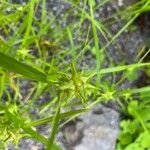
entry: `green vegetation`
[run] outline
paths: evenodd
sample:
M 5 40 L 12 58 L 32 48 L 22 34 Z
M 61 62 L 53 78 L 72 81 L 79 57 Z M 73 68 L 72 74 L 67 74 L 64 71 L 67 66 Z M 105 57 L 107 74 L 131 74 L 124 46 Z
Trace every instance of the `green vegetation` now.
M 61 18 L 52 12 L 47 6 L 48 1 L 44 0 L 31 0 L 25 4 L 13 3 L 8 0 L 1 0 L 0 3 L 0 99 L 0 149 L 4 149 L 11 142 L 17 145 L 21 138 L 31 138 L 43 143 L 47 150 L 56 150 L 61 149 L 57 143 L 56 136 L 59 128 L 67 122 L 73 119 L 82 113 L 88 111 L 97 104 L 103 101 L 115 100 L 121 108 L 121 112 L 128 117 L 120 122 L 121 131 L 118 138 L 118 143 L 116 147 L 119 150 L 131 150 L 129 149 L 143 150 L 150 147 L 150 128 L 149 124 L 150 118 L 149 112 L 150 108 L 150 86 L 144 86 L 139 88 L 129 89 L 121 89 L 117 87 L 126 80 L 135 80 L 138 76 L 137 71 L 144 68 L 148 75 L 150 62 L 143 62 L 144 58 L 148 55 L 149 51 L 145 51 L 145 48 L 137 50 L 139 51 L 132 64 L 126 65 L 125 60 L 117 64 L 108 51 L 112 44 L 117 44 L 117 40 L 125 30 L 129 30 L 136 18 L 143 12 L 149 11 L 150 7 L 150 0 L 142 0 L 133 5 L 114 14 L 108 18 L 96 19 L 94 15 L 96 11 L 105 6 L 110 0 L 104 0 L 97 6 L 93 0 L 84 0 L 81 6 L 80 1 L 68 0 L 64 2 L 69 5 L 69 9 L 65 10 Z M 121 20 L 127 23 L 113 36 L 110 30 L 108 23 L 111 25 L 116 22 L 115 16 L 119 16 Z M 49 123 L 51 131 L 48 137 L 39 133 L 37 127 Z M 38 104 L 40 97 L 47 93 L 50 94 L 50 98 Z M 36 108 L 39 113 L 35 115 L 41 115 L 39 120 L 30 112 Z M 91 60 L 86 64 L 86 54 L 92 56 Z M 115 80 L 115 76 L 121 73 L 119 80 Z M 113 80 L 106 80 L 108 76 L 112 76 Z M 24 89 L 23 82 L 27 82 L 26 89 Z M 106 60 L 108 63 L 107 67 L 103 67 Z M 22 90 L 28 91 L 24 95 Z M 145 52 L 142 58 L 141 52 Z M 89 65 L 90 61 L 92 65 Z

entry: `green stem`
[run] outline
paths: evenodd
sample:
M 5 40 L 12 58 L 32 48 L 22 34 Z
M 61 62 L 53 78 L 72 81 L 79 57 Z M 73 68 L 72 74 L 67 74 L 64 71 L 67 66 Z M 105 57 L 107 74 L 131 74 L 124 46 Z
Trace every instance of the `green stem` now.
M 54 120 L 54 121 L 51 134 L 49 140 L 48 138 L 47 149 L 45 150 L 53 150 L 55 145 L 54 146 L 54 142 L 58 128 L 60 119 L 60 93 L 58 93 L 58 105 L 56 113 Z

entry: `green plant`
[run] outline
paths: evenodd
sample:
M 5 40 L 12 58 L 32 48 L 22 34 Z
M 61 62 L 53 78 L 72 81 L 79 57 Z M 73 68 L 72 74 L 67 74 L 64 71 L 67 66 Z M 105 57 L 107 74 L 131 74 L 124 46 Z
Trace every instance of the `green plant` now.
M 54 86 L 57 93 L 57 106 L 55 109 L 56 111 L 54 117 L 48 117 L 44 119 L 38 120 L 34 122 L 30 121 L 29 118 L 24 118 L 22 113 L 18 109 L 16 104 L 10 105 L 10 107 L 6 104 L 5 108 L 2 112 L 2 116 L 4 116 L 9 120 L 13 120 L 13 125 L 16 130 L 20 131 L 20 129 L 24 130 L 25 131 L 25 135 L 23 134 L 24 136 L 29 135 L 30 137 L 42 142 L 42 143 L 46 145 L 48 150 L 54 146 L 54 150 L 57 146 L 53 144 L 54 139 L 57 132 L 58 126 L 60 119 L 69 115 L 69 116 L 78 114 L 87 110 L 88 109 L 84 108 L 80 110 L 76 110 L 64 113 L 60 111 L 62 107 L 67 106 L 65 105 L 71 102 L 69 101 L 75 97 L 81 99 L 82 104 L 85 104 L 88 97 L 87 96 L 92 94 L 89 93 L 94 93 L 95 89 L 97 91 L 97 95 L 101 94 L 100 99 L 113 99 L 115 95 L 114 90 L 108 91 L 104 91 L 104 94 L 99 93 L 98 89 L 87 81 L 96 74 L 94 73 L 93 72 L 92 76 L 86 77 L 82 77 L 81 74 L 78 74 L 73 64 L 71 66 L 72 72 L 71 70 L 71 75 L 69 75 L 62 73 L 57 72 L 57 75 L 53 76 L 56 77 L 51 79 L 52 76 L 47 75 L 37 70 L 10 57 L 1 53 L 0 52 L 0 57 L 1 57 L 3 61 L 0 61 L 0 65 L 11 71 L 18 73 L 27 78 L 41 82 L 45 82 L 46 83 L 50 86 Z M 49 121 L 53 121 L 53 126 L 51 135 L 49 139 L 48 139 L 41 135 L 37 132 L 32 129 L 32 126 L 36 126 L 49 122 Z M 130 68 L 135 67 L 139 67 L 147 65 L 149 65 L 149 63 L 144 63 L 146 64 L 133 65 L 116 67 L 112 68 L 103 69 L 99 72 L 102 74 L 121 71 Z M 12 62 L 15 65 L 11 66 Z M 4 124 L 4 128 L 6 128 L 7 130 L 7 128 Z M 18 133 L 17 138 L 19 134 L 20 136 L 20 133 Z M 60 74 L 62 76 L 57 76 Z M 63 81 L 62 83 L 62 79 L 63 77 Z M 4 140 L 4 142 L 6 141 L 8 140 Z M 17 109 L 12 109 L 15 108 Z M 5 125 L 5 120 L 4 123 Z M 11 121 L 10 124 L 12 123 Z M 14 131 L 9 131 L 12 132 Z
M 64 28 L 59 22 L 58 17 L 46 9 L 46 0 L 31 0 L 23 5 L 3 0 L 0 1 L 0 30 L 3 34 L 0 34 L 0 118 L 0 148 L 4 150 L 10 142 L 18 143 L 23 138 L 30 138 L 42 143 L 47 150 L 61 149 L 57 144 L 56 136 L 59 128 L 67 122 L 79 115 L 89 110 L 94 106 L 102 101 L 116 100 L 124 111 L 126 106 L 119 100 L 122 96 L 125 100 L 131 99 L 133 94 L 141 94 L 146 91 L 150 92 L 150 86 L 137 89 L 127 89 L 121 90 L 117 87 L 124 79 L 128 79 L 132 80 L 136 78 L 135 74 L 139 68 L 150 66 L 150 63 L 142 63 L 142 59 L 133 64 L 125 65 L 122 62 L 116 65 L 111 57 L 107 52 L 107 48 L 116 41 L 119 36 L 129 27 L 138 15 L 149 7 L 149 1 L 144 0 L 132 6 L 133 10 L 129 7 L 126 11 L 131 12 L 122 16 L 123 19 L 129 19 L 125 25 L 114 35 L 109 32 L 105 20 L 99 20 L 94 17 L 95 11 L 105 6 L 110 0 L 102 0 L 102 3 L 98 5 L 92 0 L 84 0 L 82 6 L 79 5 L 80 1 L 65 0 L 66 4 L 70 5 L 70 8 L 66 11 L 62 17 L 62 21 L 66 21 L 70 14 L 72 19 Z M 136 145 L 141 143 L 144 148 L 149 146 L 147 142 L 149 140 L 148 125 L 143 116 L 139 119 L 140 113 L 146 114 L 148 119 L 148 105 L 145 100 L 141 103 L 136 101 L 128 102 L 128 113 L 134 118 L 129 121 L 124 121 L 121 125 L 123 129 L 123 133 L 127 134 L 128 138 L 129 145 L 134 138 Z M 104 81 L 107 75 L 113 74 L 113 76 L 121 72 L 126 72 L 121 81 L 116 82 Z M 40 133 L 36 127 L 50 123 L 50 135 L 46 137 Z M 80 63 L 84 62 L 86 52 L 94 57 L 92 67 L 88 66 L 81 67 Z M 39 105 L 35 105 L 45 93 L 51 93 L 51 98 Z M 31 87 L 27 87 L 28 92 L 22 95 L 22 81 L 27 81 Z M 41 119 L 38 119 L 29 111 L 37 107 Z M 123 138 L 121 133 L 119 138 L 120 143 L 118 147 L 123 148 L 128 144 L 122 144 Z M 103 64 L 106 57 L 110 63 L 107 68 L 103 68 Z M 86 21 L 86 33 L 82 28 Z M 131 133 L 134 132 L 138 137 L 136 140 Z M 77 41 L 77 37 L 82 37 L 85 40 Z M 100 34 L 105 42 L 99 40 Z M 90 11 L 86 11 L 88 6 Z M 130 130 L 126 130 L 131 126 Z M 142 7 L 139 9 L 139 4 Z M 119 15 L 123 14 L 120 11 Z M 76 30 L 76 35 L 73 34 Z M 127 133 L 131 131 L 130 135 Z M 146 112 L 143 111 L 144 108 Z
M 130 119 L 126 119 L 122 121 L 120 125 L 121 129 L 121 131 L 118 138 L 119 142 L 117 146 L 117 149 L 119 150 L 123 149 L 127 150 L 136 149 L 144 150 L 150 147 L 149 143 L 150 137 L 150 132 L 149 123 L 150 117 L 149 112 L 150 110 L 149 99 L 147 100 L 142 99 L 141 101 L 133 100 L 129 102 L 127 110 L 128 114 L 130 117 Z M 142 94 L 147 95 L 147 92 L 143 92 Z

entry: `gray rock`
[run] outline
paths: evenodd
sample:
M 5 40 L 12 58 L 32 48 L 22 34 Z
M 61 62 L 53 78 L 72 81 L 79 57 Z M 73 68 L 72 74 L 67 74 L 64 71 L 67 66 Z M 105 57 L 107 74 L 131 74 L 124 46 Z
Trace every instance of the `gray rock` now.
M 114 150 L 115 148 L 116 141 L 115 143 L 118 133 L 118 129 L 113 129 L 113 131 L 110 127 L 104 126 L 94 126 L 94 125 L 84 130 L 84 137 L 80 145 L 75 146 L 74 150 Z
M 102 106 L 98 106 L 96 112 L 99 110 L 100 113 L 90 112 L 84 114 L 79 117 L 80 121 L 77 122 L 76 127 L 76 131 L 75 131 L 71 133 L 71 137 L 77 136 L 76 135 L 78 132 L 78 135 L 80 130 L 80 133 L 83 137 L 79 143 L 72 147 L 67 147 L 67 150 L 109 150 L 114 150 L 115 148 L 116 141 L 119 130 L 118 123 L 119 125 L 119 113 L 113 109 Z

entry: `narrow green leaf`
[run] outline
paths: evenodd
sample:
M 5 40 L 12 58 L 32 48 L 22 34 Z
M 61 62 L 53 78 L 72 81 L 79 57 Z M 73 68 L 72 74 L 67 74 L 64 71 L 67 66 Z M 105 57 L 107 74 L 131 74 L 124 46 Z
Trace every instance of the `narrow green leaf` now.
M 54 148 L 54 142 L 56 135 L 56 134 L 58 130 L 60 118 L 60 114 L 59 116 L 60 112 L 60 106 L 59 106 L 56 112 L 56 115 L 55 116 L 53 125 L 51 135 L 49 139 L 48 140 L 47 146 L 47 150 L 53 150 Z
M 0 99 L 2 97 L 4 89 L 5 89 L 5 73 L 1 71 L 0 72 Z
M 18 60 L 15 59 L 0 52 L 0 67 L 2 67 L 8 70 L 22 75 L 27 78 L 34 80 L 43 82 L 47 82 L 47 78 L 46 74 L 45 74 L 30 66 L 18 61 Z
M 126 95 L 126 94 L 130 95 L 140 93 L 140 94 L 143 93 L 150 92 L 150 86 L 147 86 L 145 87 L 133 89 L 129 89 L 123 90 L 121 91 L 121 95 Z
M 27 125 L 29 127 L 33 126 L 37 126 L 45 124 L 50 122 L 53 121 L 53 120 L 55 116 L 51 116 L 49 117 L 43 118 L 32 122 Z M 61 113 L 59 115 L 60 119 L 67 118 L 65 117 L 69 117 L 85 112 L 89 110 L 87 109 L 80 109 L 76 110 L 72 110 L 67 112 Z
M 118 72 L 130 69 L 134 69 L 147 66 L 150 66 L 150 63 L 141 63 L 139 64 L 134 64 L 122 66 L 113 67 L 102 69 L 98 72 L 101 74 L 105 74 L 114 72 Z
M 149 61 L 148 63 L 144 63 L 134 64 L 121 66 L 113 67 L 106 68 L 100 69 L 100 70 L 93 73 L 90 71 L 91 75 L 88 77 L 90 78 L 98 74 L 98 73 L 101 74 L 105 74 L 118 72 L 125 71 L 129 69 L 137 69 L 143 67 L 144 67 L 148 66 L 146 67 L 150 66 L 150 65 Z

